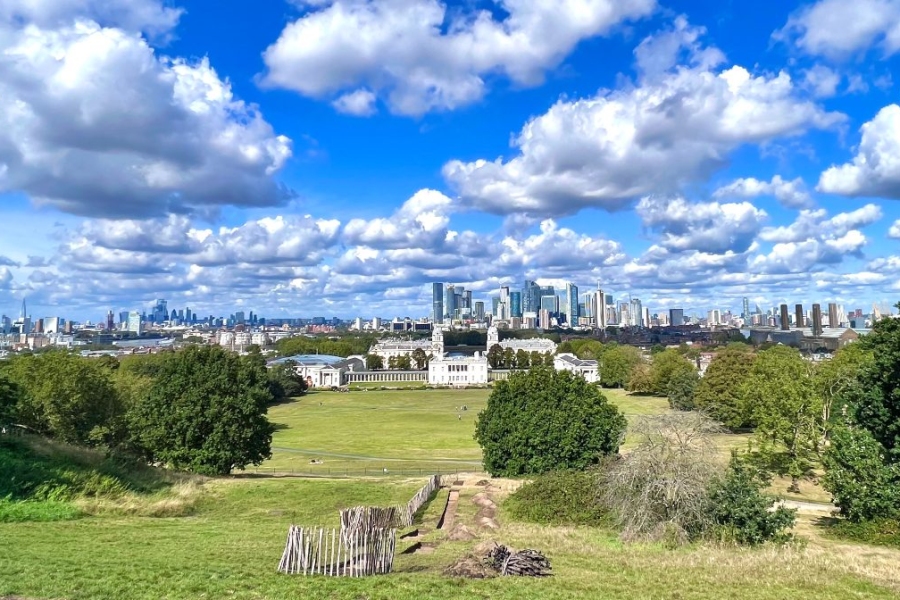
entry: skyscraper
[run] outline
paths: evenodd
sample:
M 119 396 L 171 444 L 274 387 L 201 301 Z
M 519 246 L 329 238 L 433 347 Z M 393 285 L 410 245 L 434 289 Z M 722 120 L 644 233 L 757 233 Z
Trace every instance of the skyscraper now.
M 800 328 L 805 327 L 805 321 L 803 308 L 803 304 L 795 304 L 795 327 Z
M 538 286 L 536 282 L 529 280 L 525 280 L 522 287 L 522 313 L 537 312 L 540 308 L 540 286 Z
M 434 282 L 432 285 L 432 319 L 434 323 L 443 323 L 444 315 L 444 286 L 443 282 Z
M 591 306 L 591 311 L 594 322 L 594 326 L 600 329 L 605 329 L 607 325 L 607 310 L 606 295 L 603 290 L 598 288 L 592 295 Z
M 641 300 L 634 297 L 631 301 L 631 309 L 630 314 L 632 327 L 643 327 L 647 326 L 643 319 L 643 310 Z
M 128 323 L 127 330 L 138 335 L 141 335 L 142 331 L 141 314 L 136 311 L 130 311 L 128 318 Z
M 474 301 L 474 314 L 477 321 L 483 321 L 485 316 L 485 306 L 483 301 Z
M 684 324 L 684 313 L 683 309 L 670 309 L 669 314 L 670 319 L 669 320 L 671 326 L 679 326 Z
M 522 293 L 518 291 L 511 291 L 509 295 L 509 310 L 511 318 L 522 317 L 523 312 L 522 309 Z
M 749 300 L 748 296 L 743 298 L 742 313 L 742 317 L 745 321 L 749 323 L 751 313 L 750 312 Z
M 566 299 L 565 308 L 566 320 L 570 327 L 578 324 L 578 290 L 577 286 L 570 282 L 566 284 Z
M 787 304 L 780 304 L 780 329 L 786 331 L 790 329 L 789 312 Z
M 445 298 L 443 307 L 444 311 L 444 316 L 452 321 L 455 315 L 456 308 L 456 299 L 455 288 L 453 284 L 448 284 L 445 288 L 444 298 Z

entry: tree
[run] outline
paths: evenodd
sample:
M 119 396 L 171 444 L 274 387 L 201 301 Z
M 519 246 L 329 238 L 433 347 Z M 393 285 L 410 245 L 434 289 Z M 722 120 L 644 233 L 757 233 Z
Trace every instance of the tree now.
M 192 346 L 173 354 L 163 363 L 160 376 L 155 379 L 143 400 L 130 412 L 128 421 L 134 447 L 148 462 L 160 462 L 176 468 L 211 475 L 223 475 L 249 464 L 258 464 L 271 456 L 271 439 L 274 428 L 266 417 L 267 407 L 272 401 L 265 366 L 254 360 L 244 360 L 216 346 L 202 347 Z
M 530 365 L 530 358 L 529 353 L 522 349 L 520 349 L 515 353 L 515 358 L 516 368 L 521 369 L 528 369 Z
M 741 387 L 748 376 L 755 360 L 755 355 L 744 346 L 738 348 L 729 346 L 716 354 L 708 366 L 704 375 L 699 381 L 695 390 L 694 399 L 696 409 L 701 410 L 730 429 L 735 430 L 750 426 L 749 409 L 744 405 Z
M 20 391 L 17 385 L 9 380 L 3 373 L 0 373 L 0 428 L 10 425 L 16 421 L 16 411 L 20 396 Z
M 673 375 L 667 386 L 667 395 L 670 407 L 676 410 L 689 411 L 695 409 L 694 392 L 699 380 L 699 376 L 695 370 L 680 370 Z
M 397 368 L 397 356 L 390 356 L 388 359 L 388 369 L 393 370 Z
M 799 479 L 810 472 L 818 453 L 819 435 L 822 411 L 822 403 L 811 374 L 811 367 L 801 356 L 797 350 L 783 346 L 776 346 L 759 353 L 741 389 L 742 401 L 750 408 L 752 421 L 756 424 L 755 438 L 759 449 L 758 454 L 773 472 L 791 477 L 790 492 L 799 492 Z
M 487 359 L 491 369 L 499 369 L 503 364 L 503 348 L 499 344 L 495 344 L 488 350 Z
M 636 365 L 632 370 L 625 388 L 629 392 L 641 394 L 649 394 L 652 390 L 652 381 L 650 367 L 643 362 Z
M 677 350 L 672 349 L 668 349 L 653 355 L 651 367 L 651 372 L 652 392 L 657 395 L 666 395 L 669 383 L 674 377 L 678 373 L 690 371 L 695 371 L 695 365 L 682 356 Z
M 625 387 L 629 380 L 633 371 L 642 361 L 640 351 L 634 347 L 615 344 L 611 344 L 606 346 L 599 358 L 599 368 L 600 382 L 602 386 L 618 388 Z
M 11 363 L 6 374 L 21 392 L 16 412 L 19 423 L 47 436 L 72 444 L 85 445 L 106 444 L 109 440 L 112 428 L 118 428 L 123 412 L 123 407 L 111 381 L 110 372 L 94 361 L 61 351 L 50 351 L 42 354 L 16 358 Z
M 382 357 L 378 355 L 374 354 L 367 354 L 365 357 L 365 362 L 367 370 L 373 371 L 374 370 L 380 370 L 384 368 L 384 362 Z
M 422 348 L 416 348 L 413 352 L 411 357 L 416 366 L 416 370 L 422 370 L 427 368 L 428 360 L 428 356 Z
M 505 348 L 503 351 L 502 363 L 504 368 L 509 369 L 514 369 L 516 365 L 515 364 L 515 354 L 512 348 Z
M 397 357 L 395 363 L 395 368 L 399 370 L 410 370 L 412 365 L 411 357 L 407 354 L 404 354 Z
M 484 468 L 493 475 L 514 476 L 564 469 L 583 469 L 600 461 L 603 457 L 617 452 L 626 424 L 625 418 L 614 405 L 610 404 L 597 387 L 586 382 L 584 378 L 567 371 L 557 371 L 551 367 L 534 367 L 530 370 L 513 373 L 508 380 L 495 382 L 486 407 L 477 417 L 475 438 L 483 449 Z
M 886 518 L 897 518 L 900 514 L 900 464 L 887 462 L 887 450 L 865 429 L 848 423 L 837 427 L 832 431 L 830 443 L 823 457 L 826 474 L 822 484 L 831 494 L 842 515 L 855 522 Z
M 543 353 L 543 366 L 552 367 L 554 366 L 554 355 L 550 351 Z
M 900 462 L 900 378 L 900 319 L 886 318 L 876 322 L 871 333 L 857 343 L 864 345 L 862 349 L 872 351 L 872 358 L 866 362 L 858 376 L 859 384 L 850 386 L 842 396 L 850 407 L 855 422 L 870 432 L 875 440 L 885 448 L 890 462 Z
M 859 375 L 868 369 L 874 359 L 872 351 L 866 344 L 855 343 L 844 347 L 837 351 L 830 360 L 825 360 L 815 366 L 814 378 L 819 394 L 822 398 L 822 437 L 823 441 L 827 438 L 829 427 L 840 422 L 840 414 L 848 409 L 845 399 L 852 386 L 859 385 Z M 835 403 L 843 405 L 840 411 L 835 415 Z
M 296 371 L 296 363 L 292 361 L 287 361 L 268 368 L 267 373 L 268 388 L 272 396 L 272 403 L 278 403 L 303 395 L 307 390 L 307 381 Z
M 718 430 L 718 425 L 700 413 L 676 413 L 639 418 L 629 427 L 629 433 L 638 439 L 638 445 L 609 467 L 602 493 L 602 502 L 611 512 L 627 539 L 667 539 L 671 541 L 684 542 L 699 537 L 710 525 L 711 516 L 708 501 L 708 488 L 720 470 L 712 437 Z

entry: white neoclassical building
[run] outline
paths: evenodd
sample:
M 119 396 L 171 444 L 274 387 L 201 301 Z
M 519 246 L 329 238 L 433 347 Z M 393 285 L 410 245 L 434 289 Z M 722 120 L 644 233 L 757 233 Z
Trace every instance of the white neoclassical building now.
M 535 352 L 542 354 L 548 353 L 555 354 L 558 345 L 550 339 L 541 338 L 515 339 L 499 340 L 499 333 L 496 327 L 492 326 L 488 329 L 487 336 L 487 347 L 489 351 L 494 345 L 498 345 L 505 350 L 508 348 L 516 352 L 521 349 L 528 353 Z
M 472 356 L 450 356 L 445 354 L 434 358 L 429 362 L 428 379 L 429 385 L 446 386 L 462 386 L 487 384 L 488 380 L 488 362 L 486 356 L 480 352 Z
M 370 350 L 370 353 L 381 357 L 386 365 L 391 358 L 402 356 L 410 356 L 418 349 L 423 350 L 426 355 L 438 356 L 444 352 L 443 333 L 439 328 L 435 328 L 432 334 L 432 340 L 411 340 L 391 339 L 378 341 Z
M 554 368 L 558 371 L 567 370 L 582 375 L 587 382 L 592 383 L 596 383 L 599 378 L 598 360 L 584 360 L 577 358 L 574 354 L 562 353 L 554 356 Z

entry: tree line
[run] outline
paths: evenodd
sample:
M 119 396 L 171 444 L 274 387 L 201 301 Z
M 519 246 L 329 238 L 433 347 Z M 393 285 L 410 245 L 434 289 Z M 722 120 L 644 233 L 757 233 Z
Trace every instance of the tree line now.
M 62 350 L 14 358 L 0 365 L 0 426 L 15 426 L 70 444 L 100 448 L 118 457 L 205 474 L 221 475 L 270 458 L 273 427 L 266 417 L 270 405 L 304 393 L 307 387 L 289 363 L 269 369 L 260 353 L 239 356 L 216 346 L 191 347 L 175 352 L 115 358 L 88 359 Z

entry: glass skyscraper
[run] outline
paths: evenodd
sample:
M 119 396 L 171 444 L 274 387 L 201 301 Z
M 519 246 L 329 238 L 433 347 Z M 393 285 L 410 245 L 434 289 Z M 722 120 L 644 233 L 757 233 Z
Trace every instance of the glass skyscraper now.
M 443 282 L 436 282 L 432 284 L 432 301 L 433 305 L 432 310 L 432 319 L 434 323 L 443 323 L 444 313 L 444 286 Z

